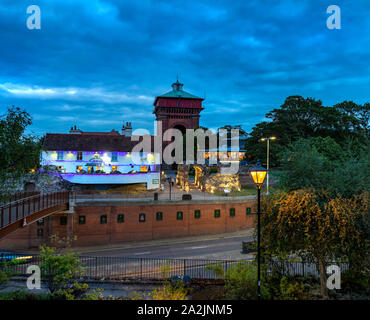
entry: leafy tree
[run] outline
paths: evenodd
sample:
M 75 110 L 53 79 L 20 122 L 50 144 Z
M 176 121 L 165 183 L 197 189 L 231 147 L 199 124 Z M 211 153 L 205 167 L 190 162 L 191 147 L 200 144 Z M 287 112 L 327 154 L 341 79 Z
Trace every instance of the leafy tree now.
M 307 261 L 316 262 L 320 275 L 321 294 L 326 296 L 326 267 L 330 262 L 345 259 L 360 269 L 368 263 L 369 235 L 365 229 L 368 218 L 368 199 L 367 194 L 356 196 L 351 199 L 335 198 L 330 198 L 326 192 L 316 192 L 308 189 L 277 194 L 264 200 L 264 213 L 261 217 L 263 246 L 265 250 L 271 254 L 287 255 L 294 254 Z
M 305 188 L 313 188 L 319 190 L 327 190 L 332 196 L 339 195 L 348 197 L 368 191 L 369 181 L 369 159 L 367 153 L 360 149 L 357 158 L 349 151 L 345 150 L 330 137 L 323 138 L 318 136 L 317 138 L 301 139 L 290 145 L 280 154 L 282 171 L 279 175 L 279 181 L 281 188 L 287 191 L 295 190 Z
M 300 139 L 304 139 L 314 137 L 330 137 L 343 147 L 350 139 L 357 140 L 359 144 L 366 147 L 368 144 L 369 132 L 368 128 L 369 112 L 369 102 L 362 105 L 358 105 L 353 102 L 349 102 L 345 101 L 332 107 L 323 106 L 321 101 L 310 98 L 304 98 L 300 96 L 289 96 L 281 106 L 282 107 L 274 109 L 266 114 L 266 118 L 270 121 L 265 121 L 258 124 L 253 128 L 247 141 L 246 147 L 248 160 L 254 160 L 258 159 L 262 160 L 266 158 L 266 149 L 265 144 L 259 142 L 262 137 L 276 136 L 277 140 L 270 144 L 271 150 L 271 165 L 278 165 L 280 160 L 277 154 L 290 144 Z
M 27 173 L 32 169 L 38 168 L 39 163 L 39 158 L 42 147 L 42 140 L 34 136 L 25 134 L 26 129 L 32 122 L 31 116 L 24 110 L 13 106 L 12 108 L 8 108 L 7 114 L 0 117 L 0 175 L 11 174 L 15 176 Z

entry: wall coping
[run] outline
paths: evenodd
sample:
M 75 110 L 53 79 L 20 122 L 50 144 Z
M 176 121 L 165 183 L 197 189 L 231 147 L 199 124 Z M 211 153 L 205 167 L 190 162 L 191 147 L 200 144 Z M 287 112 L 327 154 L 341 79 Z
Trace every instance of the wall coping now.
M 235 204 L 256 202 L 255 196 L 253 198 L 233 200 L 178 200 L 168 201 L 160 200 L 156 201 L 152 200 L 148 201 L 124 201 L 115 200 L 117 201 L 103 200 L 89 201 L 79 202 L 75 203 L 74 207 L 81 207 L 102 206 L 139 206 L 137 205 L 144 206 L 167 205 L 169 206 L 176 205 L 182 206 L 180 205 L 215 204 L 230 204 L 235 203 Z

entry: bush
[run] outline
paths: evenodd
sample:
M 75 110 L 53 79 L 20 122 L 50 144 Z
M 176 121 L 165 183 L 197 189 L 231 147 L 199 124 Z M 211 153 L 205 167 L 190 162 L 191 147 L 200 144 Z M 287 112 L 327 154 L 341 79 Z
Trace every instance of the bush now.
M 17 291 L 6 292 L 0 293 L 0 300 L 29 300 L 27 301 L 34 300 L 50 300 L 51 298 L 51 294 L 31 293 L 24 290 L 15 290 Z
M 0 286 L 6 284 L 6 283 L 11 277 L 16 275 L 17 274 L 14 270 L 15 266 L 20 262 L 14 260 L 10 261 L 1 260 L 0 263 Z
M 207 270 L 214 271 L 217 275 L 222 276 L 225 282 L 225 299 L 242 300 L 252 300 L 258 298 L 257 293 L 257 266 L 253 263 L 239 262 L 224 271 L 221 264 L 207 266 Z M 266 286 L 261 286 L 261 296 L 264 300 L 269 298 L 269 292 Z
M 40 248 L 42 264 L 40 266 L 42 277 L 46 279 L 48 288 L 53 298 L 58 299 L 65 300 L 82 299 L 95 300 L 99 298 L 101 290 L 94 290 L 88 295 L 88 284 L 79 282 L 78 279 L 84 274 L 84 270 L 76 254 L 70 252 L 64 255 L 56 253 L 56 249 L 51 247 L 41 246 Z
M 156 289 L 151 292 L 150 295 L 154 300 L 187 300 L 188 289 L 184 286 L 183 282 L 178 280 L 179 281 L 176 281 L 166 282 L 163 286 Z
M 299 281 L 293 280 L 289 281 L 286 277 L 283 277 L 280 282 L 280 298 L 284 300 L 304 300 L 306 297 L 303 283 L 297 282 Z

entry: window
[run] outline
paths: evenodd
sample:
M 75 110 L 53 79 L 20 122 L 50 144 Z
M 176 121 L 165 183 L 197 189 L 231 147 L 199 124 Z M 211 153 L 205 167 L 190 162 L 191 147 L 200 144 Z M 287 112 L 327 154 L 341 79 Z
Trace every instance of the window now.
M 141 214 L 139 214 L 139 222 L 145 222 L 145 214 L 143 213 Z
M 218 209 L 214 210 L 214 216 L 215 218 L 219 218 L 220 216 L 220 211 L 221 210 Z
M 37 236 L 39 237 L 43 237 L 43 233 L 44 235 L 43 230 L 42 228 L 38 228 L 37 231 Z
M 199 210 L 195 210 L 194 213 L 194 217 L 195 219 L 199 219 L 200 217 L 201 211 Z
M 147 172 L 148 171 L 148 167 L 146 166 L 140 166 L 140 171 L 143 172 Z
M 60 218 L 60 225 L 67 225 L 67 216 L 63 216 L 61 217 Z
M 124 221 L 124 214 L 118 214 L 117 217 L 117 223 L 123 223 Z
M 66 172 L 66 168 L 65 168 L 62 166 L 57 166 L 57 168 L 60 172 L 65 173 Z
M 161 212 L 157 212 L 156 215 L 156 220 L 158 221 L 162 221 L 163 219 L 163 213 Z
M 43 226 L 44 224 L 44 219 L 42 218 L 38 220 L 37 223 L 38 226 Z
M 230 208 L 230 217 L 235 217 L 235 208 Z
M 183 212 L 182 211 L 178 211 L 177 214 L 177 220 L 183 220 Z
M 249 207 L 246 208 L 246 213 L 247 215 L 251 214 L 251 208 Z
M 57 154 L 57 160 L 63 160 L 63 151 L 58 151 Z
M 101 215 L 100 218 L 100 224 L 106 224 L 107 222 L 107 215 Z
M 112 166 L 112 172 L 117 171 L 117 166 Z
M 77 160 L 83 160 L 83 153 L 80 151 L 78 151 L 77 154 Z
M 118 153 L 116 152 L 112 152 L 111 155 L 111 161 L 113 162 L 117 162 L 118 160 Z
M 81 166 L 76 166 L 76 172 L 79 173 L 82 169 L 83 171 L 83 167 Z
M 78 223 L 81 225 L 86 223 L 86 216 L 79 216 Z

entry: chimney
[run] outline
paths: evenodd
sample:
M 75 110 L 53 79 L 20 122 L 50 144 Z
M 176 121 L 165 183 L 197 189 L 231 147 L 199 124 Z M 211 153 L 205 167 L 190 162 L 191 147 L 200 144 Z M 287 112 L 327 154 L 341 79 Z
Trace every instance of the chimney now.
M 123 124 L 122 131 L 122 135 L 126 137 L 131 137 L 132 133 L 132 129 L 131 122 L 126 122 L 126 126 L 124 125 Z
M 71 134 L 81 134 L 82 132 L 79 128 L 78 130 L 75 124 L 74 127 L 72 126 L 70 131 L 68 132 Z

